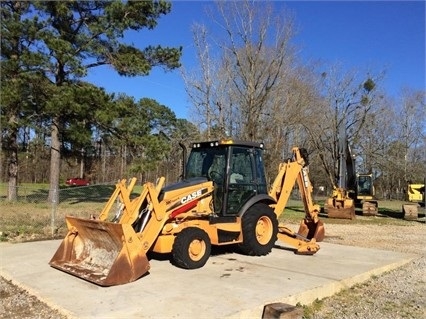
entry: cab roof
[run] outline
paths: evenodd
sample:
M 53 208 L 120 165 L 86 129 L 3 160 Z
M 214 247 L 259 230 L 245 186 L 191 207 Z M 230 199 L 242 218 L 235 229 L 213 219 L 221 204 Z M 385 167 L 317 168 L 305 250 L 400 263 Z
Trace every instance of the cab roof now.
M 192 148 L 207 147 L 229 146 L 241 146 L 255 148 L 264 149 L 264 144 L 250 141 L 246 141 L 234 139 L 220 139 L 216 140 L 208 141 L 196 142 L 192 143 Z

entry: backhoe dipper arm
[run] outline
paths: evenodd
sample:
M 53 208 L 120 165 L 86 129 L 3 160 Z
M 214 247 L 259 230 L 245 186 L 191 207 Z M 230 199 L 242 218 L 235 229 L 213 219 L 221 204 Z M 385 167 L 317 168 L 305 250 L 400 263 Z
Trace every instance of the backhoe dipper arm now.
M 305 219 L 311 220 L 315 223 L 319 221 L 318 216 L 320 210 L 320 206 L 313 203 L 312 196 L 313 188 L 309 178 L 308 171 L 308 167 L 304 166 L 301 171 L 297 178 L 297 182 L 304 206 L 305 212 Z
M 313 254 L 320 249 L 316 241 L 321 241 L 324 237 L 324 230 L 323 223 L 318 219 L 319 205 L 313 204 L 312 195 L 313 188 L 309 178 L 308 169 L 308 163 L 307 156 L 302 156 L 303 151 L 296 147 L 292 149 L 293 157 L 286 162 L 280 164 L 278 174 L 270 191 L 269 195 L 275 199 L 276 203 L 274 209 L 277 218 L 282 214 L 287 204 L 289 197 L 294 186 L 297 182 L 304 206 L 305 216 L 301 223 L 298 233 L 294 232 L 280 223 L 278 237 L 279 239 L 296 248 L 296 253 L 301 254 Z
M 309 179 L 308 172 L 307 161 L 302 157 L 300 149 L 295 146 L 292 151 L 294 156 L 285 163 L 280 163 L 278 174 L 274 182 L 269 195 L 274 198 L 277 202 L 275 206 L 275 212 L 278 218 L 281 215 L 287 205 L 288 199 L 294 186 L 297 182 L 301 195 L 304 206 L 306 217 L 317 222 L 318 216 L 319 206 L 313 204 L 312 197 L 312 185 Z

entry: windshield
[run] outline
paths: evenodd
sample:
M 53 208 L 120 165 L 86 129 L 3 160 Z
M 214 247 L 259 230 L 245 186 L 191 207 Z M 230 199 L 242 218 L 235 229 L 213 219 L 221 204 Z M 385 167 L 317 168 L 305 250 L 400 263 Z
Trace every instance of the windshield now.
M 205 148 L 201 147 L 192 149 L 187 163 L 186 170 L 186 179 L 196 177 L 205 177 L 209 178 L 212 171 L 216 173 L 216 175 L 224 176 L 226 163 L 226 148 Z
M 371 179 L 373 179 L 369 176 L 359 176 L 358 179 L 358 194 L 361 195 L 371 195 L 372 191 L 372 183 Z

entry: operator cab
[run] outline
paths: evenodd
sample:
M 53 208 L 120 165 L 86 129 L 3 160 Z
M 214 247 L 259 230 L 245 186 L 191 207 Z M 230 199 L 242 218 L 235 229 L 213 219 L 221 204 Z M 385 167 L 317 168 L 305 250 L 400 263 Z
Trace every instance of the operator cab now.
M 245 142 L 233 140 L 220 140 L 211 142 L 193 143 L 191 151 L 186 166 L 184 180 L 190 180 L 196 178 L 206 178 L 214 183 L 215 190 L 213 196 L 214 206 L 214 210 L 216 214 L 224 216 L 235 216 L 249 199 L 259 194 L 267 194 L 267 188 L 263 160 L 263 144 L 251 142 Z
M 358 174 L 357 177 L 357 181 L 356 185 L 357 189 L 357 194 L 361 196 L 373 196 L 374 194 L 374 188 L 372 179 L 372 175 L 368 174 Z

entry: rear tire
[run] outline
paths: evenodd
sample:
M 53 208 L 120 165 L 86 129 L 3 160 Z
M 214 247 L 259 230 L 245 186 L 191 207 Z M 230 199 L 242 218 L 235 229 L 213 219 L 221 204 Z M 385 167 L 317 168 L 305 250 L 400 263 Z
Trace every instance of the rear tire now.
M 242 222 L 243 242 L 239 246 L 240 249 L 244 254 L 254 256 L 262 256 L 270 253 L 277 239 L 278 227 L 278 221 L 275 213 L 268 205 L 261 203 L 257 203 L 248 209 L 242 217 Z
M 184 229 L 179 233 L 176 236 L 172 249 L 172 262 L 178 267 L 186 269 L 195 269 L 203 267 L 209 258 L 211 251 L 211 242 L 207 233 L 202 229 L 195 227 L 189 227 Z

